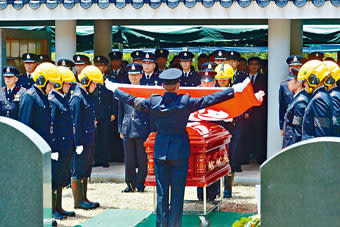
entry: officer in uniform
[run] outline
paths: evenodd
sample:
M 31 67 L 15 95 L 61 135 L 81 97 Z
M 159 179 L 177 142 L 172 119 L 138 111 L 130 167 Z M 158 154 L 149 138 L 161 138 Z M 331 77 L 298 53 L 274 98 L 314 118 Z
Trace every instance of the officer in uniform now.
M 35 70 L 32 74 L 32 78 L 35 83 L 31 88 L 27 90 L 20 101 L 20 108 L 19 112 L 18 121 L 22 122 L 31 128 L 35 131 L 52 147 L 52 143 L 51 134 L 53 131 L 53 126 L 51 120 L 51 113 L 47 96 L 54 87 L 54 86 L 59 84 L 61 79 L 60 74 L 56 66 L 50 63 L 41 63 Z M 51 223 L 55 226 L 56 222 Z M 51 157 L 55 159 L 54 155 Z
M 166 64 L 168 60 L 169 51 L 166 49 L 156 49 L 155 52 L 156 61 L 157 65 L 156 72 L 159 74 L 164 71 L 167 67 Z
M 179 79 L 183 73 L 178 69 L 167 69 L 159 76 L 163 81 L 164 95 L 154 95 L 147 99 L 143 98 L 137 98 L 117 89 L 118 85 L 108 82 L 106 86 L 123 102 L 128 104 L 140 111 L 145 111 L 149 112 L 156 125 L 157 131 L 157 135 L 155 140 L 154 153 L 155 177 L 156 177 L 157 197 L 156 226 L 181 226 L 182 219 L 184 192 L 186 183 L 188 167 L 188 159 L 190 155 L 190 147 L 188 135 L 186 131 L 186 127 L 190 113 L 232 98 L 236 92 L 242 92 L 246 85 L 245 83 L 238 84 L 219 92 L 199 98 L 192 98 L 188 95 L 178 95 L 179 83 Z M 170 210 L 169 207 L 169 185 L 171 181 L 171 193 Z
M 288 85 L 288 80 L 285 80 L 280 83 L 279 96 L 279 125 L 281 132 L 282 137 L 283 135 L 283 130 L 284 116 L 287 110 L 289 104 L 292 102 L 294 94 L 293 92 L 289 90 Z M 298 55 L 292 55 L 287 58 L 286 61 L 289 67 L 289 76 L 294 77 L 293 71 L 295 71 L 294 69 L 298 70 L 300 69 L 302 65 L 301 60 L 302 62 L 302 56 Z
M 125 180 L 127 187 L 121 192 L 133 192 L 137 189 L 138 192 L 143 192 L 145 187 L 144 182 L 147 175 L 147 157 L 144 146 L 144 144 L 151 131 L 149 112 L 140 112 L 128 104 L 119 102 L 118 123 L 119 131 L 123 139 L 125 156 Z M 139 64 L 132 63 L 127 66 L 130 82 L 134 85 L 139 85 L 141 80 L 143 67 Z M 136 175 L 136 168 L 139 169 Z
M 117 104 L 114 105 L 113 93 L 107 89 L 103 86 L 98 86 L 97 91 L 97 95 L 96 118 L 97 122 L 96 135 L 96 143 L 95 162 L 94 166 L 101 166 L 106 168 L 109 167 L 110 154 L 112 151 L 112 147 L 111 142 L 113 135 L 113 122 L 115 121 L 117 114 Z M 104 80 L 109 76 L 105 72 L 107 71 L 108 63 L 109 63 L 107 58 L 103 56 L 94 56 L 94 65 L 101 70 Z
M 74 62 L 72 60 L 66 59 L 60 59 L 59 61 L 58 59 L 57 66 L 63 66 L 68 68 L 72 71 L 75 66 Z
M 137 51 L 132 52 L 131 54 L 132 60 L 133 58 L 133 63 L 140 64 L 142 64 L 142 60 L 144 56 L 145 53 L 142 51 L 137 50 Z
M 74 139 L 72 115 L 69 106 L 68 100 L 66 100 L 65 96 L 68 92 L 72 84 L 76 82 L 75 76 L 71 70 L 63 66 L 59 66 L 58 70 L 61 76 L 60 84 L 59 84 L 52 90 L 48 96 L 48 98 L 51 108 L 51 119 L 53 127 L 52 136 L 52 156 L 56 157 L 52 161 L 52 216 L 57 219 L 62 219 L 68 216 L 75 216 L 74 212 L 65 211 L 62 207 L 62 188 L 68 185 L 72 166 L 72 160 L 74 149 Z
M 340 137 L 340 89 L 338 84 L 337 86 L 337 82 L 339 84 L 340 75 L 340 71 L 339 66 L 335 63 L 331 61 L 324 61 L 323 63 L 324 65 L 325 63 L 328 68 L 330 73 L 329 74 L 326 78 L 324 82 L 325 85 L 329 93 L 332 100 L 333 108 L 333 123 L 332 136 L 339 137 Z
M 38 64 L 37 63 L 37 55 L 36 55 L 32 53 L 26 53 L 22 55 L 22 58 L 24 63 L 25 73 L 19 76 L 18 79 L 17 85 L 26 89 L 30 89 L 34 83 L 34 81 L 31 74 L 33 73 Z
M 331 97 L 325 88 L 324 83 L 324 79 L 329 75 L 328 67 L 319 60 L 312 60 L 305 63 L 299 71 L 297 79 L 300 80 L 305 80 L 305 90 L 312 95 L 310 95 L 310 100 L 305 110 L 302 125 L 302 140 L 304 140 L 316 137 L 327 136 L 332 136 L 333 121 L 333 106 Z
M 215 69 L 217 65 L 216 63 L 212 62 L 208 62 L 202 65 L 202 70 L 199 71 L 199 74 L 201 78 L 201 85 L 200 83 L 199 87 L 216 87 L 217 85 L 215 81 L 215 76 L 216 74 Z
M 91 63 L 89 57 L 85 55 L 79 54 L 77 54 L 73 56 L 73 60 L 75 65 L 76 75 L 76 76 L 79 75 L 86 66 L 91 65 Z
M 298 71 L 292 68 L 292 72 L 289 76 L 289 80 L 288 85 L 290 91 L 294 92 L 294 96 L 292 101 L 289 105 L 285 114 L 284 119 L 283 132 L 284 130 L 283 136 L 283 140 L 282 149 L 297 142 L 301 141 L 302 131 L 302 124 L 304 113 L 309 101 L 309 95 L 304 89 L 304 81 L 297 81 L 297 75 Z
M 19 73 L 18 69 L 12 66 L 5 66 L 2 70 L 2 74 L 4 78 L 5 86 L 0 89 L 0 116 L 8 117 L 17 120 L 19 112 L 19 101 L 22 99 L 23 95 L 26 91 L 26 89 L 22 88 L 17 85 L 16 84 L 18 80 L 18 77 Z
M 49 56 L 47 55 L 41 54 L 43 55 L 38 55 L 38 63 L 40 64 L 44 62 L 48 62 L 54 64 L 55 64 L 55 62 L 51 60 Z
M 198 73 L 196 72 L 195 71 L 193 66 L 192 65 L 192 60 L 194 56 L 192 53 L 192 52 L 187 51 L 183 51 L 179 53 L 180 63 L 182 70 L 182 75 L 180 79 L 180 86 L 185 87 L 192 86 L 190 87 L 195 87 L 199 85 L 200 83 L 200 77 Z
M 73 169 L 71 182 L 72 184 L 72 190 L 74 198 L 74 208 L 89 209 L 99 207 L 99 202 L 92 202 L 87 199 L 87 189 L 88 177 L 90 177 L 92 169 L 92 165 L 94 164 L 95 146 L 95 133 L 96 127 L 95 123 L 96 119 L 96 98 L 94 94 L 98 84 L 103 84 L 103 76 L 100 70 L 94 66 L 86 66 L 78 76 L 78 81 L 79 81 L 70 100 L 70 107 L 72 112 L 73 122 L 75 129 L 75 139 L 76 153 L 73 159 Z
M 225 62 L 227 58 L 228 52 L 224 50 L 217 50 L 212 53 L 212 54 L 214 61 L 216 64 L 220 64 L 225 63 Z
M 109 73 L 112 81 L 117 81 L 121 83 L 129 83 L 127 76 L 127 73 L 122 66 L 122 61 L 123 53 L 119 51 L 114 51 L 109 53 L 109 57 L 111 61 L 111 69 Z
M 143 76 L 140 82 L 141 85 L 145 85 L 154 86 L 161 85 L 161 81 L 160 81 L 158 73 L 155 71 L 156 67 L 155 60 L 155 55 L 152 53 L 146 52 L 144 56 L 142 61 L 143 71 L 144 71 Z

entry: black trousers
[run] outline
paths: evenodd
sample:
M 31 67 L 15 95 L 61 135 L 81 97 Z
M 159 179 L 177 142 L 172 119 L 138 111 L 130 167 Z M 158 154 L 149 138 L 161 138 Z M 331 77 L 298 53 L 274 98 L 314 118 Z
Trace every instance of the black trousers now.
M 113 135 L 113 127 L 112 123 L 108 120 L 102 119 L 98 119 L 98 122 L 96 130 L 96 145 L 95 158 L 95 162 L 101 164 L 105 164 L 109 162 L 110 160 L 110 154 L 113 149 L 112 150 L 111 142 Z
M 69 179 L 71 175 L 73 151 L 70 151 L 68 155 L 66 155 L 59 153 L 58 161 L 52 160 L 52 189 L 54 190 L 58 188 L 67 186 L 69 182 Z
M 94 163 L 95 145 L 94 143 L 92 144 L 83 145 L 83 152 L 79 155 L 75 152 L 74 151 L 73 162 L 72 178 L 75 179 L 81 179 L 85 177 L 90 177 L 92 171 L 92 167 Z
M 147 157 L 144 146 L 144 143 L 147 138 L 128 138 L 124 137 L 123 142 L 124 146 L 125 160 L 125 180 L 127 184 L 131 184 L 134 187 L 140 188 L 144 188 L 144 182 L 147 175 Z M 138 172 L 136 174 L 136 168 L 138 168 Z

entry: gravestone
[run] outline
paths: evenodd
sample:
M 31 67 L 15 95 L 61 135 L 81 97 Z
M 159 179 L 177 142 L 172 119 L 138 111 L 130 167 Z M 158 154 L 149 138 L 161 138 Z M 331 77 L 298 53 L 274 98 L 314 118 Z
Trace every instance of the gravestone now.
M 32 226 L 36 227 L 43 226 L 51 226 L 51 214 L 52 212 L 51 205 L 51 150 L 48 144 L 33 130 L 27 126 L 17 121 L 4 117 L 0 117 L 0 226 Z
M 290 226 L 295 227 L 307 227 L 340 226 L 340 138 L 332 137 L 323 137 L 303 141 L 288 147 L 264 163 L 261 167 L 261 227 L 285 227 Z

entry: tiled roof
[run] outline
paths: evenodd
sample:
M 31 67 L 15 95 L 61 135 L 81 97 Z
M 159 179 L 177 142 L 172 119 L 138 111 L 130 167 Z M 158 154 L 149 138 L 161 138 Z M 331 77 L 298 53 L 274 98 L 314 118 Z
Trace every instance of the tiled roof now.
M 153 8 L 159 8 L 162 4 L 166 4 L 170 8 L 176 8 L 182 1 L 185 6 L 189 8 L 193 7 L 198 4 L 200 4 L 207 8 L 214 6 L 215 4 L 219 4 L 223 7 L 227 8 L 233 5 L 233 4 L 237 4 L 242 7 L 248 7 L 252 2 L 256 2 L 257 5 L 261 7 L 266 7 L 271 1 L 275 2 L 277 7 L 285 7 L 288 3 L 290 1 L 297 7 L 302 7 L 308 2 L 306 1 L 311 1 L 314 6 L 317 7 L 323 6 L 325 4 L 326 0 L 0 0 L 0 10 L 10 6 L 11 5 L 18 10 L 27 5 L 33 9 L 36 9 L 40 7 L 46 7 L 50 9 L 55 9 L 58 5 L 62 5 L 69 10 L 78 4 L 85 9 L 89 8 L 94 5 L 98 5 L 98 7 L 102 8 L 106 8 L 112 5 L 118 8 L 128 7 L 132 7 L 137 9 L 143 7 L 144 5 L 148 5 Z M 331 2 L 332 5 L 336 7 L 340 6 L 340 0 L 327 0 Z

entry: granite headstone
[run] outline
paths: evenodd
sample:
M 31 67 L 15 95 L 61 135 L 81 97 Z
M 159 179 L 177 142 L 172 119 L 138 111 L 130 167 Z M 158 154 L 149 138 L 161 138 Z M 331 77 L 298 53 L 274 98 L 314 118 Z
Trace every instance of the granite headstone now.
M 0 117 L 0 208 L 0 226 L 30 226 L 34 227 L 45 226 L 51 226 L 51 150 L 48 144 L 33 130 L 27 126 L 17 121 L 4 117 Z
M 261 167 L 261 227 L 285 227 L 290 226 L 303 227 L 340 226 L 340 138 L 332 137 L 321 137 L 300 142 L 286 148 L 265 162 Z

